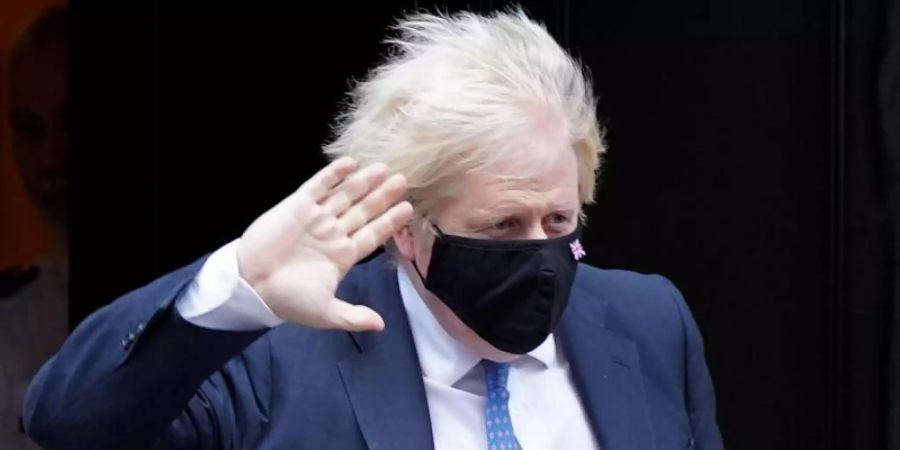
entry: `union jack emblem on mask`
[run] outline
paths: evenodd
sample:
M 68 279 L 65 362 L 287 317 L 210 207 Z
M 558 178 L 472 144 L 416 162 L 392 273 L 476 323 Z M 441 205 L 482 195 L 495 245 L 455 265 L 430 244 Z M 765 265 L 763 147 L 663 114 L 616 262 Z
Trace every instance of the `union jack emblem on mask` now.
M 581 241 L 577 239 L 569 244 L 571 252 L 575 260 L 579 260 L 585 256 L 586 252 L 580 242 Z

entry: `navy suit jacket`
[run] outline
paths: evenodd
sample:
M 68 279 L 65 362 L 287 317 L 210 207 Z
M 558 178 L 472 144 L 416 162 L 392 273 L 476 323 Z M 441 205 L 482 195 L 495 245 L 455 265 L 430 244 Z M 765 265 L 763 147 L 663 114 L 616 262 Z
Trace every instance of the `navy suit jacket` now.
M 398 288 L 396 273 L 383 254 L 353 268 L 341 283 L 337 297 L 367 305 L 380 313 L 386 322 L 385 331 L 356 333 L 314 329 L 289 323 L 266 331 L 243 332 L 217 331 L 194 326 L 180 317 L 172 304 L 201 268 L 203 259 L 128 294 L 91 315 L 72 334 L 56 356 L 45 364 L 30 386 L 26 401 L 26 428 L 34 440 L 47 449 L 205 449 L 424 450 L 433 448 L 430 419 L 418 358 Z M 723 448 L 715 417 L 714 394 L 698 329 L 679 291 L 663 277 L 622 271 L 601 270 L 582 264 L 578 268 L 569 303 L 556 334 L 569 361 L 571 374 L 602 450 L 717 450 Z

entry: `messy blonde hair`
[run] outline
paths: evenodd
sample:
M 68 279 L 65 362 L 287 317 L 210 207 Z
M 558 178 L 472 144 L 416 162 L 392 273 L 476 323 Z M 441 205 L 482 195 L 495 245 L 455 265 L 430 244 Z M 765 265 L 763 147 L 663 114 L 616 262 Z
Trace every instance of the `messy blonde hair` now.
M 419 215 L 427 217 L 439 200 L 453 194 L 452 185 L 445 181 L 457 174 L 485 170 L 495 161 L 517 150 L 508 144 L 512 137 L 521 136 L 534 126 L 535 113 L 553 117 L 562 124 L 578 162 L 578 190 L 581 203 L 593 203 L 596 175 L 605 148 L 595 110 L 595 100 L 586 71 L 560 47 L 542 25 L 533 21 L 518 7 L 484 16 L 466 12 L 451 15 L 416 13 L 402 18 L 393 27 L 397 34 L 385 40 L 391 47 L 386 60 L 355 85 L 334 127 L 335 139 L 323 148 L 328 157 L 352 156 L 363 165 L 381 162 L 405 176 L 409 187 L 407 196 Z

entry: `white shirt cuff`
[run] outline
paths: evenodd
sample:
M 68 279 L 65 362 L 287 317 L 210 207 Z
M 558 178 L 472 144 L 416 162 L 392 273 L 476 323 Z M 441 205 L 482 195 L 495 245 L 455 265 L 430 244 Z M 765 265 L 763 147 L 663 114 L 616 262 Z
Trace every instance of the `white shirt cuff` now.
M 199 273 L 181 297 L 176 300 L 175 307 L 182 317 L 193 324 L 205 328 L 234 331 L 248 331 L 274 327 L 283 323 L 268 307 L 256 292 L 239 274 L 237 256 L 238 239 L 222 247 L 212 254 L 205 262 Z

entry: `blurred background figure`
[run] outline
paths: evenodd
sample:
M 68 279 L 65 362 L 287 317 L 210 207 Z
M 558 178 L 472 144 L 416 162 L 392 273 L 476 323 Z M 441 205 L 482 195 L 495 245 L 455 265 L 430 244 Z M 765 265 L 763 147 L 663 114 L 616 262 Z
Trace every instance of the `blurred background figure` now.
M 67 13 L 63 7 L 52 7 L 39 16 L 15 42 L 8 63 L 8 120 L 10 127 L 13 159 L 26 191 L 44 222 L 51 238 L 44 246 L 45 251 L 25 269 L 9 269 L 5 271 L 6 286 L 0 294 L 0 448 L 12 450 L 38 448 L 28 441 L 21 427 L 21 412 L 25 390 L 31 378 L 43 362 L 53 354 L 64 339 L 68 328 L 68 310 L 67 161 Z

